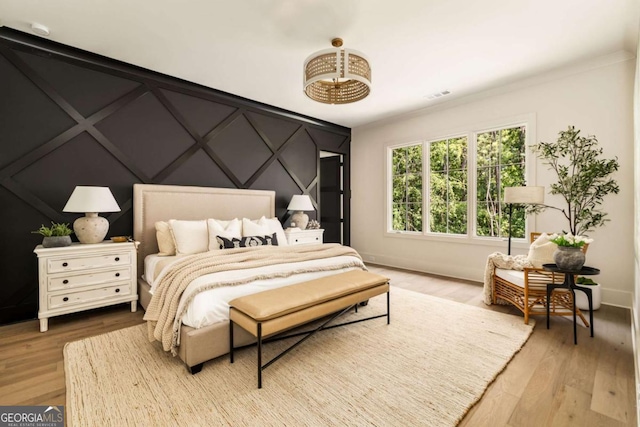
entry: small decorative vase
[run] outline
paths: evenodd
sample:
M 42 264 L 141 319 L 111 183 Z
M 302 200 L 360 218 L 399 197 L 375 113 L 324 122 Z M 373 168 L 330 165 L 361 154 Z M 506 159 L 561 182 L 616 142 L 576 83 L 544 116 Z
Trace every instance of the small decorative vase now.
M 42 246 L 46 248 L 57 247 L 63 247 L 70 246 L 72 242 L 70 236 L 49 236 L 43 238 Z
M 579 271 L 585 263 L 585 255 L 580 248 L 563 246 L 559 246 L 553 255 L 556 266 L 562 270 L 571 271 Z

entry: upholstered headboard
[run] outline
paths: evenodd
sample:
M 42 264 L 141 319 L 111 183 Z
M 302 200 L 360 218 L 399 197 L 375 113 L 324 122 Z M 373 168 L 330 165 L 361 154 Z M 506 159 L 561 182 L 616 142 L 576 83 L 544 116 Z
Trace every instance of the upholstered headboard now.
M 134 239 L 140 243 L 138 251 L 138 275 L 142 275 L 144 259 L 147 255 L 158 252 L 155 225 L 156 221 L 166 221 L 170 219 L 193 220 L 212 218 L 221 219 L 245 218 L 255 219 L 265 216 L 270 219 L 275 216 L 275 191 L 234 189 L 206 187 L 141 184 L 134 184 L 133 193 Z

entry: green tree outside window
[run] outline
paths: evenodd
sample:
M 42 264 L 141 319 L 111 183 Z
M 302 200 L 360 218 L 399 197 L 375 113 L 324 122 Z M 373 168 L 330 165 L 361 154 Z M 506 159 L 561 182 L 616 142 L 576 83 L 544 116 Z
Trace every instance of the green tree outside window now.
M 392 193 L 392 231 L 423 232 L 423 220 L 428 224 L 428 231 L 434 233 L 468 235 L 469 214 L 475 217 L 476 235 L 500 238 L 508 235 L 508 206 L 502 202 L 505 187 L 525 185 L 526 126 L 517 126 L 508 128 L 476 133 L 476 175 L 475 179 L 476 211 L 469 213 L 469 145 L 467 136 L 463 136 L 434 141 L 427 144 L 428 170 L 423 171 L 423 143 L 391 149 Z M 525 238 L 525 212 L 523 206 L 515 205 L 513 214 L 512 237 Z M 428 212 L 423 212 L 423 197 L 429 197 Z M 427 173 L 427 188 L 423 188 L 423 173 Z
M 420 232 L 423 230 L 422 225 L 422 205 L 423 201 L 422 182 L 422 145 L 418 144 L 404 147 L 392 149 L 392 169 L 393 173 L 392 194 L 392 229 L 395 231 L 407 231 Z
M 501 237 L 508 236 L 508 206 L 502 202 L 505 187 L 520 186 L 525 185 L 526 129 L 524 125 L 516 127 L 484 132 L 477 134 L 477 149 L 476 156 L 477 162 L 476 185 L 477 202 L 476 221 L 476 232 L 478 236 Z M 513 212 L 512 237 L 525 238 L 525 212 L 522 207 L 516 205 Z
M 468 146 L 466 136 L 430 142 L 429 147 L 430 170 L 429 181 L 429 231 L 436 233 L 459 234 L 467 234 L 467 184 Z

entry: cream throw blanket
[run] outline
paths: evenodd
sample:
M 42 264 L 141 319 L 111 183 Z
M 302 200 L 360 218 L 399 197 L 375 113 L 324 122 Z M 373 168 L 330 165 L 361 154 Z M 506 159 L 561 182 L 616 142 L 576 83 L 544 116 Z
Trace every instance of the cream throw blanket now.
M 533 267 L 533 266 L 526 255 L 518 255 L 512 256 L 497 252 L 496 252 L 488 256 L 484 277 L 484 303 L 488 305 L 492 304 L 493 277 L 495 268 L 498 268 L 510 270 L 523 271 L 525 267 Z M 499 299 L 497 301 L 498 304 L 509 304 L 509 302 Z
M 336 270 L 349 267 L 366 268 L 359 254 L 352 248 L 336 244 L 325 244 L 321 245 L 274 246 L 254 248 L 238 248 L 213 251 L 187 256 L 173 264 L 156 285 L 154 293 L 144 316 L 149 328 L 149 339 L 161 341 L 164 350 L 176 355 L 180 340 L 179 336 L 182 316 L 189 304 L 198 293 L 211 289 L 224 286 L 236 286 L 254 281 L 278 277 L 286 277 L 296 274 L 327 270 Z M 218 281 L 200 286 L 185 293 L 190 283 L 202 275 L 230 270 L 249 269 L 270 265 L 298 262 L 338 256 L 352 256 L 353 260 L 335 264 L 329 267 L 300 269 L 280 273 L 262 274 L 239 281 Z

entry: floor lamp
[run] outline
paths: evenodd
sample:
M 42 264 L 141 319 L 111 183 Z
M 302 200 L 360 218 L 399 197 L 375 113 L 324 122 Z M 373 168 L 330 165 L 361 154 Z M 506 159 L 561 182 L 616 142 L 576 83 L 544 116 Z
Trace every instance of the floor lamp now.
M 509 204 L 509 227 L 508 250 L 508 255 L 512 254 L 511 253 L 512 216 L 513 204 L 544 204 L 544 187 L 540 186 L 523 186 L 521 187 L 505 187 L 503 202 Z

